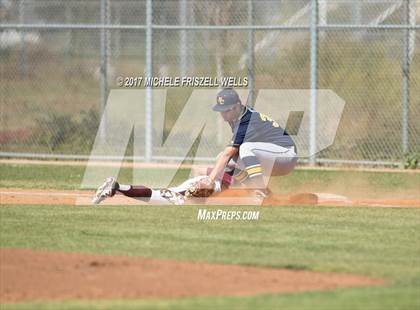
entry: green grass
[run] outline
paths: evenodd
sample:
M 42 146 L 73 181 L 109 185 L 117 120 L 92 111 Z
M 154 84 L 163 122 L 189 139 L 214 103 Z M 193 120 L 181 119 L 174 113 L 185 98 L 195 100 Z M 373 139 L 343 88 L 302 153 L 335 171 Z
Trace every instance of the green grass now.
M 253 309 L 293 309 L 300 310 L 327 309 L 334 310 L 341 309 L 345 310 L 364 309 L 375 309 L 379 310 L 390 309 L 418 309 L 420 304 L 418 291 L 414 288 L 410 288 L 401 286 L 357 289 L 343 289 L 326 292 L 315 292 L 295 294 L 273 295 L 262 295 L 254 297 L 207 297 L 187 298 L 160 300 L 124 300 L 102 301 L 74 301 L 43 303 L 27 303 L 11 305 L 4 305 L 4 309 L 16 310 L 37 309 L 41 310 L 74 309 L 82 310 L 91 309 L 105 310 L 124 309 L 132 310 L 137 309 Z
M 332 171 L 308 170 L 296 170 L 286 177 L 273 177 L 270 186 L 276 193 L 305 192 L 331 192 L 352 197 L 375 198 L 379 197 L 384 198 L 420 198 L 420 173 L 388 172 Z M 0 187 L 55 189 L 79 189 L 82 181 L 85 168 L 84 166 L 27 165 L 26 165 L 0 164 Z M 118 177 L 121 182 L 131 183 L 133 170 L 129 168 L 122 168 Z M 140 173 L 156 178 L 164 169 L 142 169 Z M 188 176 L 189 170 L 185 169 L 179 172 L 173 182 L 177 183 L 183 181 Z M 100 169 L 111 171 L 110 168 L 104 167 Z
M 137 256 L 282 268 L 351 273 L 383 278 L 386 282 L 385 286 L 290 294 L 275 294 L 244 297 L 203 297 L 150 300 L 73 301 L 53 302 L 38 302 L 2 305 L 1 309 L 176 309 L 218 308 L 223 309 L 418 309 L 420 305 L 420 216 L 419 209 L 312 207 L 279 207 L 267 208 L 222 206 L 223 209 L 261 210 L 260 220 L 255 222 L 233 221 L 200 222 L 196 220 L 198 207 L 130 206 L 102 206 L 98 208 L 77 206 L 24 206 L 0 205 L 0 247 L 8 247 Z M 280 193 L 307 191 L 333 192 L 342 194 L 361 193 L 367 197 L 419 197 L 420 173 L 405 173 L 295 170 L 290 176 L 272 179 L 271 188 Z M 85 170 L 84 166 L 17 165 L 2 164 L 0 168 L 0 187 L 59 189 L 79 189 Z M 126 168 L 120 171 L 118 179 L 130 184 L 133 170 Z M 188 174 L 188 170 L 181 170 L 177 175 L 175 182 L 183 180 Z M 156 176 L 162 170 L 142 169 L 142 173 Z
M 60 189 L 73 190 L 80 189 L 85 170 L 85 166 L 67 166 L 45 165 L 24 165 L 0 164 L 0 187 L 9 188 L 36 189 Z M 129 168 L 122 168 L 119 173 L 118 180 L 124 183 L 132 183 L 133 169 Z M 162 171 L 168 171 L 168 169 L 141 169 L 141 172 L 144 177 L 156 178 Z M 188 176 L 189 171 L 185 169 L 181 169 L 176 178 L 177 183 L 185 180 Z M 101 171 L 110 171 L 105 175 L 112 175 L 113 168 L 107 167 L 101 167 Z
M 198 207 L 122 206 L 105 206 L 98 208 L 73 206 L 18 206 L 2 205 L 1 209 L 0 247 L 26 248 L 113 254 L 223 263 L 361 274 L 385 279 L 387 285 L 371 288 L 343 289 L 325 292 L 262 295 L 243 298 L 226 297 L 208 298 L 191 298 L 159 300 L 105 301 L 71 301 L 55 303 L 46 302 L 10 305 L 4 305 L 4 309 L 63 309 L 168 308 L 195 309 L 199 308 L 294 309 L 415 309 L 419 307 L 420 263 L 419 257 L 420 247 L 420 214 L 418 209 L 401 209 L 286 207 L 272 208 L 238 207 L 243 210 L 261 210 L 260 220 L 254 222 L 236 221 L 200 222 L 196 220 Z M 239 208 L 224 206 L 225 210 Z

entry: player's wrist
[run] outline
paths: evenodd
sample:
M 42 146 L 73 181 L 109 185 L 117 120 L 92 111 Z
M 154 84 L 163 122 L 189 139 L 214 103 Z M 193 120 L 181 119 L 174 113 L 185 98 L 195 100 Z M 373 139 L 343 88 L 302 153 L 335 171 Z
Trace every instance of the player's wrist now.
M 215 181 L 213 187 L 214 191 L 217 192 L 221 192 L 221 182 L 219 181 Z

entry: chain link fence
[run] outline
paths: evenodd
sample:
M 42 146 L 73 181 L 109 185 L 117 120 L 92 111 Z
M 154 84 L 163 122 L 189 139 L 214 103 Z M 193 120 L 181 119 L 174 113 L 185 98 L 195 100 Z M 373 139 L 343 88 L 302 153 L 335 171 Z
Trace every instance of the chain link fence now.
M 392 165 L 403 160 L 406 155 L 420 152 L 420 0 L 379 0 L 361 1 L 339 0 L 232 0 L 223 2 L 204 0 L 117 0 L 0 0 L 0 25 L 1 157 L 58 158 L 88 158 L 98 129 L 102 111 L 110 90 L 117 88 L 116 81 L 117 76 L 248 76 L 250 93 L 248 104 L 253 105 L 259 89 L 331 89 L 346 101 L 344 113 L 333 145 L 307 160 L 313 164 L 326 162 Z M 192 90 L 188 88 L 172 88 L 168 90 L 165 111 L 149 111 L 149 121 L 157 113 L 162 113 L 165 120 L 164 134 L 168 136 Z M 145 144 L 138 155 L 148 160 L 170 160 L 173 156 L 162 151 L 155 139 L 151 124 L 146 121 L 142 130 L 146 131 Z M 209 146 L 204 160 L 213 157 L 217 151 L 209 139 L 215 140 L 220 148 L 225 145 L 226 126 L 220 121 L 215 121 L 215 134 L 200 141 Z M 196 139 L 185 132 L 181 139 Z M 128 145 L 127 156 L 133 155 L 132 147 Z

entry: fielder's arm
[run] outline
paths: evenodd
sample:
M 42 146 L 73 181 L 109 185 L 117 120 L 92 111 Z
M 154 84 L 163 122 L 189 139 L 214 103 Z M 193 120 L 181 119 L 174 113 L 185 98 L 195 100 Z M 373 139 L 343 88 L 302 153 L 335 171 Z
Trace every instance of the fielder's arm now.
M 221 155 L 217 159 L 212 171 L 209 176 L 210 179 L 213 183 L 223 172 L 225 167 L 231 158 L 237 154 L 239 150 L 239 148 L 231 146 L 227 146 L 224 150 Z

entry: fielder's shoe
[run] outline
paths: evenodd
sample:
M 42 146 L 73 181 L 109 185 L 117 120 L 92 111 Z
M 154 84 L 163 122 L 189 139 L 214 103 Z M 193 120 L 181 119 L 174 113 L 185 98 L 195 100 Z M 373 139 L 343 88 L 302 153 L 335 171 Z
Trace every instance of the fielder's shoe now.
M 161 189 L 160 192 L 161 197 L 164 198 L 173 204 L 178 205 L 182 205 L 185 203 L 185 199 L 183 195 L 179 193 L 172 191 L 168 189 Z
M 97 190 L 94 197 L 93 196 L 92 203 L 94 204 L 98 204 L 105 199 L 105 198 L 114 196 L 117 188 L 117 183 L 115 178 L 111 177 L 110 177 L 105 180 L 105 181 Z

